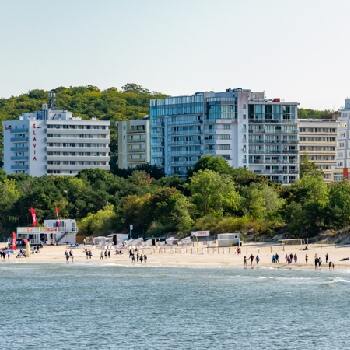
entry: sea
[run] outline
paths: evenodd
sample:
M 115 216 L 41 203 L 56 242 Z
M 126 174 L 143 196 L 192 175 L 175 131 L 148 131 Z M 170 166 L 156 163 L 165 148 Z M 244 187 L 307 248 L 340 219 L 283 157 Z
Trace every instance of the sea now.
M 193 268 L 121 267 L 116 265 L 34 264 L 10 264 L 0 263 L 0 349 L 159 349 L 331 349 L 350 349 L 350 273 L 339 271 L 310 271 L 271 269 Z

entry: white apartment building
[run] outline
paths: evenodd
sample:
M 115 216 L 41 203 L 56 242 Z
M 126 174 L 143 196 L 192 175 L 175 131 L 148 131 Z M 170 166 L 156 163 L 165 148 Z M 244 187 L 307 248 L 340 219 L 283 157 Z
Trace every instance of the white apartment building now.
M 149 122 L 148 117 L 140 120 L 134 120 L 120 121 L 116 122 L 118 137 L 118 168 L 123 169 L 132 169 L 140 165 L 146 164 L 150 162 L 150 151 L 149 128 Z
M 323 119 L 298 119 L 299 135 L 300 157 L 306 156 L 308 160 L 312 162 L 323 172 L 325 181 L 329 182 L 334 181 L 334 170 L 337 164 L 336 158 L 337 136 L 339 123 L 337 120 Z
M 339 123 L 337 137 L 336 158 L 336 162 L 337 170 L 334 176 L 336 181 L 340 181 L 344 178 L 349 178 L 350 156 L 350 98 L 345 99 L 345 104 L 344 108 L 340 110 L 340 116 L 338 120 Z
M 55 175 L 75 175 L 81 170 L 95 168 L 109 170 L 109 144 L 110 140 L 109 121 L 93 120 L 84 120 L 72 116 L 70 111 L 48 108 L 45 104 L 41 110 L 21 115 L 18 120 L 3 121 L 3 140 L 4 146 L 3 153 L 4 169 L 7 174 L 24 173 L 32 176 Z

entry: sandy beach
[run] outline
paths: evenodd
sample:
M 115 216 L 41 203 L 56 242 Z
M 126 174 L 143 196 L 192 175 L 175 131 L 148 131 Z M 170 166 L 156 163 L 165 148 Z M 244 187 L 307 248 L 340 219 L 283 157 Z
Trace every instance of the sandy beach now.
M 139 252 L 147 255 L 147 263 L 136 262 L 133 264 L 129 258 L 128 250 L 124 249 L 122 254 L 115 254 L 114 250 L 111 250 L 111 257 L 100 260 L 100 255 L 101 249 L 93 246 L 86 246 L 86 248 L 91 250 L 93 255 L 91 259 L 86 259 L 83 244 L 78 248 L 72 249 L 75 264 L 98 264 L 102 265 L 111 264 L 123 266 L 131 266 L 190 267 L 239 267 L 243 268 L 243 256 L 258 255 L 260 259 L 259 265 L 254 259 L 253 267 L 266 267 L 296 269 L 314 269 L 314 260 L 315 254 L 323 259 L 321 269 L 329 269 L 325 262 L 325 257 L 328 252 L 330 262 L 331 261 L 335 264 L 335 269 L 350 269 L 350 261 L 339 261 L 350 256 L 350 246 L 321 245 L 315 244 L 308 246 L 308 250 L 303 250 L 304 246 L 289 246 L 273 245 L 265 243 L 254 243 L 242 245 L 240 256 L 236 252 L 236 248 L 214 248 L 192 247 L 154 247 L 138 248 Z M 32 263 L 65 263 L 65 254 L 66 246 L 46 246 L 38 253 L 32 254 L 27 258 L 16 258 L 15 254 L 5 260 L 1 259 L 0 263 L 15 263 L 19 264 Z M 297 254 L 297 263 L 286 264 L 285 256 L 290 253 Z M 280 256 L 280 262 L 272 264 L 272 254 L 276 253 Z M 308 256 L 308 263 L 306 264 L 305 259 L 306 253 Z M 1 243 L 0 248 L 4 247 L 6 243 Z M 250 261 L 248 261 L 248 268 L 250 268 Z

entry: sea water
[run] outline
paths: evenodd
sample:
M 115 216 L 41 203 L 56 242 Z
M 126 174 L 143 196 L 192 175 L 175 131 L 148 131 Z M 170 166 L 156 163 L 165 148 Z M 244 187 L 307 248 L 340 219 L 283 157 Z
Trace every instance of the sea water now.
M 133 267 L 50 264 L 46 265 L 14 264 L 0 263 L 0 349 L 209 349 L 350 349 L 350 274 L 334 271 L 293 271 L 289 270 L 209 268 L 210 269 Z

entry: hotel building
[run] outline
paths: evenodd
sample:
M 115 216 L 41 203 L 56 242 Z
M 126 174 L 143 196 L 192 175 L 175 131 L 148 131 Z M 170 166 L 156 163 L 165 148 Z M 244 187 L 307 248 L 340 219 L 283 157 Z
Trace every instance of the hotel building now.
M 276 182 L 286 184 L 294 182 L 299 176 L 299 162 L 297 116 L 297 102 L 282 102 L 278 99 L 266 99 L 264 92 L 255 92 L 245 89 L 228 89 L 224 92 L 199 92 L 189 96 L 182 96 L 150 100 L 150 109 L 151 164 L 162 167 L 167 175 L 178 174 L 184 177 L 202 155 L 210 154 L 222 156 L 233 167 L 245 167 Z
M 325 181 L 329 182 L 334 181 L 334 168 L 337 166 L 336 155 L 338 124 L 338 120 L 312 119 L 299 119 L 299 129 L 300 151 L 300 157 L 305 156 L 319 168 L 324 174 Z
M 45 104 L 41 110 L 21 115 L 18 120 L 3 121 L 3 138 L 4 148 L 3 153 L 4 169 L 7 174 L 24 173 L 32 176 L 55 175 L 75 175 L 81 170 L 95 168 L 109 170 L 109 146 L 110 136 L 109 129 L 110 121 L 84 120 L 73 117 L 70 111 L 48 108 Z
M 120 121 L 116 122 L 118 141 L 118 168 L 123 169 L 132 169 L 138 166 L 150 163 L 150 151 L 149 128 L 149 122 L 148 117 L 140 120 L 134 120 Z
M 350 156 L 350 98 L 345 99 L 345 104 L 344 108 L 340 110 L 340 116 L 338 120 L 337 144 L 336 151 L 336 163 L 337 169 L 334 175 L 336 181 L 340 181 L 344 178 L 349 178 Z

